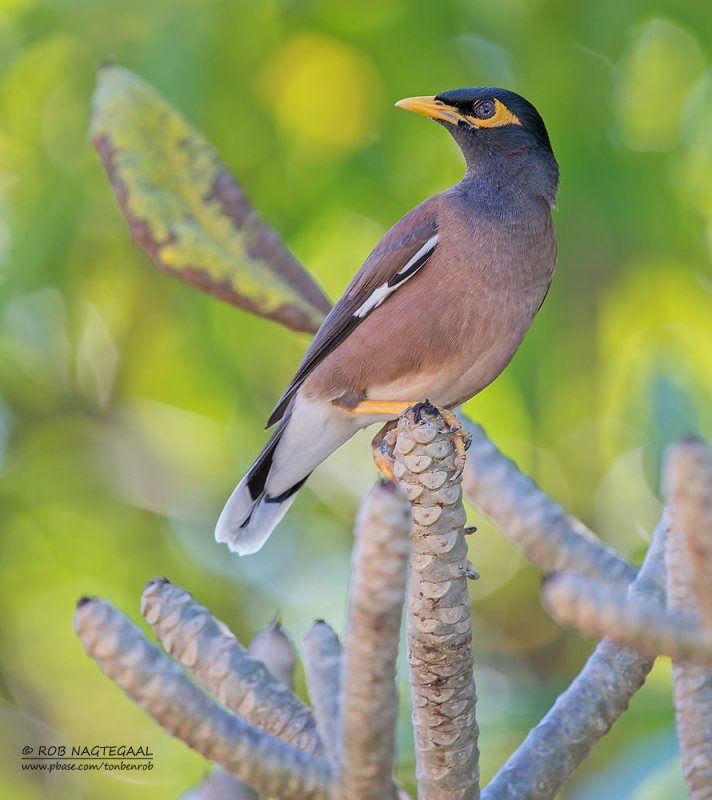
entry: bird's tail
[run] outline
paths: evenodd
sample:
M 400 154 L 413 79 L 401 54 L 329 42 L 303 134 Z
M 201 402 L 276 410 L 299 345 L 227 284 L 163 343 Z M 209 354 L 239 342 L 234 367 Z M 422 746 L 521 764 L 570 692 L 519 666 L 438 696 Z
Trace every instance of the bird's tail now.
M 251 554 L 259 550 L 292 504 L 298 491 L 309 476 L 309 472 L 286 490 L 274 497 L 267 493 L 266 484 L 273 466 L 274 456 L 288 421 L 284 421 L 271 437 L 250 470 L 233 491 L 226 504 L 217 522 L 215 536 L 217 541 L 226 543 L 231 550 L 241 555 Z
M 357 420 L 348 418 L 329 403 L 305 401 L 298 397 L 289 415 L 282 421 L 249 471 L 230 496 L 217 522 L 215 536 L 217 541 L 226 543 L 231 550 L 241 555 L 251 554 L 259 550 L 295 500 L 297 493 L 316 466 L 345 441 L 361 426 Z

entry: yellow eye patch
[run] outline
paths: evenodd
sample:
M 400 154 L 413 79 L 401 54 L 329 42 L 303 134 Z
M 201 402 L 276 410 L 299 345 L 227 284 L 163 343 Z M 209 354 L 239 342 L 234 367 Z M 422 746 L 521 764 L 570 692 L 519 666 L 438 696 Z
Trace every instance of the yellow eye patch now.
M 482 119 L 472 115 L 468 115 L 464 118 L 475 127 L 484 128 L 498 127 L 513 124 L 522 126 L 519 118 L 514 114 L 499 99 L 494 99 L 495 109 L 494 114 L 490 117 Z

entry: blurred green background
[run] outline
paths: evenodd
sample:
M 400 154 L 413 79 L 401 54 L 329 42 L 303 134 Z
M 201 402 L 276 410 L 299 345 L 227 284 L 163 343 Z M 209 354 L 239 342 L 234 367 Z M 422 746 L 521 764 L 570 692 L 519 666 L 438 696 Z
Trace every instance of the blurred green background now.
M 359 3 L 213 0 L 0 0 L 0 780 L 4 796 L 16 798 L 174 798 L 200 778 L 207 763 L 162 731 L 101 674 L 71 631 L 74 603 L 84 593 L 105 596 L 136 619 L 141 588 L 153 576 L 166 574 L 230 624 L 244 642 L 278 610 L 297 643 L 315 616 L 343 628 L 353 516 L 359 499 L 377 477 L 363 433 L 316 471 L 280 528 L 259 554 L 241 560 L 213 541 L 212 527 L 224 501 L 264 442 L 263 423 L 297 364 L 309 338 L 231 308 L 155 271 L 131 243 L 108 182 L 87 139 L 89 101 L 97 68 L 107 56 L 136 71 L 155 86 L 213 141 L 254 202 L 334 300 L 386 228 L 416 203 L 461 178 L 461 156 L 445 131 L 392 107 L 398 98 L 472 85 L 502 85 L 520 92 L 536 104 L 548 126 L 563 175 L 556 222 L 561 250 L 553 288 L 523 347 L 505 374 L 467 409 L 543 487 L 627 557 L 640 560 L 660 511 L 658 474 L 661 451 L 669 440 L 692 431 L 712 439 L 712 333 L 710 251 L 712 244 L 712 5 L 697 2 L 508 0 L 498 2 L 363 0 Z M 537 600 L 540 577 L 491 525 L 469 510 L 480 531 L 471 541 L 471 558 L 483 578 L 472 587 L 483 779 L 488 779 L 583 664 L 593 644 L 551 622 Z M 627 712 L 560 795 L 570 799 L 683 797 L 671 708 L 668 662 L 661 660 Z M 32 776 L 19 768 L 23 745 L 146 744 L 156 753 L 155 770 L 139 779 L 77 773 Z M 412 786 L 406 683 L 402 683 L 402 779 Z

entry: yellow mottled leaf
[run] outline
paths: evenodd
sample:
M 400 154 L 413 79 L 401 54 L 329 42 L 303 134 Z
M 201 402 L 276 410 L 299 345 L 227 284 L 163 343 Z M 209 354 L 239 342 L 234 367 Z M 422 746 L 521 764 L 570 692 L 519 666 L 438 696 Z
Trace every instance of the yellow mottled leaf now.
M 129 224 L 131 235 L 158 267 L 234 305 L 302 331 L 315 331 L 330 306 L 321 291 L 281 242 L 276 233 L 262 221 L 250 205 L 244 193 L 222 163 L 213 147 L 154 89 L 130 71 L 115 65 L 101 69 L 93 101 L 91 134 Z

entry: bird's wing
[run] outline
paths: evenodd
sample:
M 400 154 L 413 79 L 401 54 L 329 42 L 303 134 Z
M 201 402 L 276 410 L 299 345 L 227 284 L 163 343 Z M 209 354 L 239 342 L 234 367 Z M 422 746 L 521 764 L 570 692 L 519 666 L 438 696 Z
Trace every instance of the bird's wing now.
M 423 267 L 435 250 L 438 241 L 437 208 L 437 196 L 422 203 L 407 214 L 389 230 L 370 254 L 341 297 L 322 323 L 307 351 L 294 377 L 285 391 L 267 423 L 268 428 L 281 419 L 293 395 L 315 367 L 330 353 L 375 309 Z

